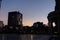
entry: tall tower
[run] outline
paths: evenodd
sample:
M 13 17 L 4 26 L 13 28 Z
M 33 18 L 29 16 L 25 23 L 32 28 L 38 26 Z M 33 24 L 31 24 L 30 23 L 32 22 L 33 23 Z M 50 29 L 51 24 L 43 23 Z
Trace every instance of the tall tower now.
M 22 26 L 22 14 L 20 12 L 14 11 L 13 12 L 9 12 L 8 17 L 8 25 L 11 26 L 18 26 L 18 25 Z
M 60 11 L 60 0 L 55 0 L 55 11 Z
M 55 10 L 49 13 L 47 17 L 48 19 L 48 24 L 50 28 L 51 26 L 52 30 L 51 29 L 52 33 L 54 31 L 56 32 L 60 34 L 60 0 L 55 0 L 55 5 L 56 3 L 55 8 Z M 55 23 L 55 27 L 53 25 L 53 23 Z M 56 29 L 55 30 L 52 29 L 54 28 Z

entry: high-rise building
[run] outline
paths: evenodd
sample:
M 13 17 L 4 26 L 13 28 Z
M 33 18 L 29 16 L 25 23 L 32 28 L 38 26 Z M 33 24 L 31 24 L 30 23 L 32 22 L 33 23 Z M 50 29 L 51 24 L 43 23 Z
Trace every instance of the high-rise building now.
M 9 12 L 8 17 L 8 25 L 11 26 L 16 26 L 21 25 L 22 27 L 22 14 L 21 13 L 17 11 L 12 11 L 14 12 Z
M 60 35 L 60 0 L 55 0 L 56 3 L 55 10 L 49 13 L 47 19 L 48 17 L 48 23 L 49 27 L 53 28 L 51 30 L 52 34 L 54 32 L 55 33 L 59 33 Z M 54 26 L 55 28 L 53 31 Z M 54 22 L 55 26 L 53 24 Z

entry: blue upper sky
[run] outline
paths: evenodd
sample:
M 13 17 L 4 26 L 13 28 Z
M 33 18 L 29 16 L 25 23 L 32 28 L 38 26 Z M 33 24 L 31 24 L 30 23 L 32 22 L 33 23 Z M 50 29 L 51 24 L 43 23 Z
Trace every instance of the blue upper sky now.
M 26 25 L 31 25 L 35 22 L 40 21 L 40 22 L 44 22 L 44 24 L 47 24 L 48 22 L 47 17 L 49 12 L 53 11 L 54 10 L 55 2 L 54 0 L 2 0 L 2 3 L 0 16 L 0 20 L 4 21 L 4 24 L 7 24 L 8 16 L 8 12 L 13 11 L 18 11 L 22 13 L 23 15 L 23 24 Z

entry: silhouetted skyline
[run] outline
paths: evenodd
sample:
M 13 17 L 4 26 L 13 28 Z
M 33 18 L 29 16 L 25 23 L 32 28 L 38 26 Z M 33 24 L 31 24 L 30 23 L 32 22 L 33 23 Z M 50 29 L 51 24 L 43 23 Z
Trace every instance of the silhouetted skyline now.
M 8 21 L 8 25 L 6 25 L 5 26 L 3 25 L 3 21 L 0 21 L 1 24 L 0 25 L 2 26 L 0 27 L 0 33 L 2 33 L 2 35 L 1 35 L 1 40 L 15 40 L 16 39 L 16 40 L 25 40 L 25 39 L 28 40 L 29 39 L 29 40 L 47 40 L 48 39 L 48 40 L 60 40 L 60 1 L 59 0 L 55 0 L 55 6 L 54 6 L 54 11 L 52 11 L 48 13 L 47 20 L 48 20 L 48 25 L 43 24 L 43 22 L 45 22 L 45 21 L 42 22 L 37 20 L 38 21 L 33 23 L 33 25 L 30 27 L 30 26 L 24 26 L 22 25 L 22 22 L 25 22 L 21 20 L 25 18 L 22 18 L 23 17 L 23 14 L 21 14 L 21 11 L 19 12 L 19 11 L 15 11 L 15 12 L 8 12 L 9 14 L 8 14 L 8 20 L 7 20 Z M 19 33 L 18 35 L 13 35 L 12 34 L 11 35 L 9 33 Z M 22 36 L 20 36 L 21 34 L 28 34 L 28 35 L 22 35 Z M 5 35 L 5 33 L 8 33 L 8 35 Z M 45 17 L 41 14 L 41 16 Z M 44 18 L 39 20 L 43 20 Z M 53 25 L 54 22 L 55 26 Z M 31 15 L 30 16 L 33 19 Z M 37 35 L 37 34 L 40 34 L 40 35 Z M 34 13 L 32 15 L 34 15 Z M 40 17 L 40 18 L 42 18 L 42 17 Z M 35 21 L 36 19 L 34 19 Z M 13 11 L 13 10 L 10 10 Z M 1 15 L 2 16 L 3 14 Z M 6 19 L 5 17 L 4 17 Z M 35 34 L 33 35 L 33 34 Z M 42 39 L 42 38 L 44 38 Z M 46 5 L 45 6 L 46 6 Z M 35 11 L 35 10 L 34 11 Z M 44 14 L 45 15 L 45 14 Z M 7 17 L 7 16 L 6 16 Z M 39 18 L 39 17 L 38 17 Z M 28 20 L 28 19 L 27 19 Z M 47 21 L 46 21 L 47 22 Z M 26 24 L 26 23 L 25 23 Z M 19 35 L 20 34 L 20 35 Z M 12 36 L 11 36 L 12 35 Z
M 3 20 L 5 25 L 6 23 L 7 25 L 8 12 L 11 11 L 20 11 L 23 15 L 23 25 L 31 25 L 35 22 L 40 21 L 44 22 L 46 25 L 48 21 L 47 22 L 47 17 L 48 13 L 54 10 L 54 2 L 56 1 L 52 0 L 2 0 L 2 4 L 1 8 L 2 6 L 0 16 L 0 20 Z

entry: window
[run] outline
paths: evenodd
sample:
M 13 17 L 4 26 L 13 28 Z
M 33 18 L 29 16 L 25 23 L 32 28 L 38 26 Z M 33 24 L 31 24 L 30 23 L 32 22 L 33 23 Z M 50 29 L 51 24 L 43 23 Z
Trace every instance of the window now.
M 53 27 L 57 26 L 56 25 L 54 21 L 53 23 Z

